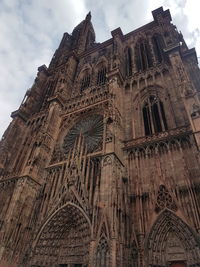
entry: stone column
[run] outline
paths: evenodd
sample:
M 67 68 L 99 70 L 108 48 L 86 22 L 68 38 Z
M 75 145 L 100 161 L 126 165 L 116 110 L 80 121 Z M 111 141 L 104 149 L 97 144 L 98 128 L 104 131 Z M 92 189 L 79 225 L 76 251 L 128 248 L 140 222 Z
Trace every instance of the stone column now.
M 177 84 L 181 98 L 182 98 L 190 123 L 198 148 L 200 148 L 200 102 L 198 97 L 198 93 L 194 87 L 193 86 L 191 82 L 180 55 L 178 51 L 176 51 L 170 53 L 169 57 L 177 79 Z
M 93 267 L 94 266 L 95 252 L 95 240 L 91 240 L 90 244 L 89 253 L 89 258 L 88 267 Z

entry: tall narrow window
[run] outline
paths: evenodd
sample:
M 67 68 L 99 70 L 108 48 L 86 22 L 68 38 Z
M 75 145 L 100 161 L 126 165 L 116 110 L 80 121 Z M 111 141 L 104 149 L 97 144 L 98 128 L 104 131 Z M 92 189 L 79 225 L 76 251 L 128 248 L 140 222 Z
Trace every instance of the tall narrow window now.
M 164 109 L 163 104 L 160 100 L 160 109 L 163 122 L 165 130 L 169 129 L 168 128 L 166 119 Z
M 157 62 L 161 63 L 163 61 L 164 57 L 163 51 L 164 43 L 161 35 L 157 34 L 156 34 L 152 37 L 152 41 L 155 55 Z
M 125 53 L 127 54 L 125 54 L 126 64 L 125 62 L 126 66 L 126 76 L 128 76 L 132 75 L 132 55 L 131 48 L 128 48 Z
M 106 67 L 104 67 L 100 69 L 97 74 L 97 85 L 104 85 L 106 82 Z
M 85 75 L 81 81 L 81 91 L 82 91 L 89 87 L 90 85 L 90 75 L 86 75 L 86 77 Z
M 145 135 L 149 135 L 152 134 L 151 122 L 150 119 L 150 112 L 149 107 L 147 102 L 143 108 L 143 118 L 145 130 Z
M 108 244 L 105 238 L 102 238 L 99 243 L 97 249 L 96 258 L 96 262 L 95 266 L 98 267 L 107 267 L 111 266 L 109 264 L 109 249 Z
M 145 102 L 142 110 L 143 114 L 143 118 L 144 124 L 145 135 L 148 135 L 164 131 L 168 129 L 163 104 L 156 96 L 150 96 Z
M 139 71 L 143 71 L 150 67 L 152 67 L 153 63 L 152 62 L 152 58 L 150 50 L 149 43 L 146 41 L 140 41 L 136 46 L 136 62 L 137 70 Z

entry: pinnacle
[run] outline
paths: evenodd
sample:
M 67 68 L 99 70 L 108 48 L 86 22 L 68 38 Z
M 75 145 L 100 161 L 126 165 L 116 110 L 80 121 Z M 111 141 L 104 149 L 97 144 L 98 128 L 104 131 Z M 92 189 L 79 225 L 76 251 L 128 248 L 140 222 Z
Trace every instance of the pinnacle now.
M 89 12 L 86 16 L 86 20 L 90 21 L 91 19 L 91 11 L 89 11 Z

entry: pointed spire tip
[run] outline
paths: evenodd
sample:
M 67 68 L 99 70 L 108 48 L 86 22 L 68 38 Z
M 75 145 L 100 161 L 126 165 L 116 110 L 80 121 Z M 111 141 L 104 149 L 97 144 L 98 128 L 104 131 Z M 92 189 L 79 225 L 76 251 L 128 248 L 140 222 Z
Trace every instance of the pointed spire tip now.
M 86 16 L 86 20 L 91 20 L 91 11 L 89 11 L 89 12 Z

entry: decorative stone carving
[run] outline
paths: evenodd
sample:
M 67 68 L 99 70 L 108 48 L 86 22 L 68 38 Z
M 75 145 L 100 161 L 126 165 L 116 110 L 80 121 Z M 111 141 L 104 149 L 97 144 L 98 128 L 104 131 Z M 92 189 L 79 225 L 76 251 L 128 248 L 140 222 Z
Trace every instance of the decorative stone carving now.
M 106 156 L 103 161 L 103 166 L 107 166 L 112 164 L 112 158 L 110 156 Z
M 166 259 L 168 262 L 179 261 L 186 261 L 186 252 L 184 248 L 182 243 L 181 242 L 178 238 L 176 232 L 172 232 L 168 235 L 168 239 L 166 245 Z
M 86 217 L 80 209 L 70 203 L 62 208 L 54 215 L 49 219 L 45 226 L 38 234 L 36 241 L 36 246 L 34 247 L 33 254 L 31 260 L 32 265 L 37 264 L 38 261 L 46 265 L 53 265 L 56 261 L 60 264 L 66 264 L 72 262 L 83 264 L 88 264 L 88 258 L 90 235 L 90 226 Z M 59 254 L 58 249 L 60 249 Z
M 108 243 L 106 239 L 102 237 L 99 242 L 97 249 L 96 254 L 95 266 L 102 266 L 109 267 L 110 265 L 110 261 L 109 256 L 110 258 L 109 252 L 109 248 Z
M 46 266 L 117 267 L 148 267 L 169 266 L 174 261 L 185 261 L 188 266 L 200 266 L 200 242 L 199 238 L 200 226 L 200 183 L 199 150 L 197 145 L 199 106 L 197 99 L 200 80 L 195 51 L 188 48 L 171 22 L 170 12 L 161 7 L 153 12 L 154 21 L 136 30 L 124 35 L 119 28 L 112 32 L 112 38 L 102 43 L 95 43 L 95 37 L 90 14 L 69 34 L 65 33 L 49 67 L 42 66 L 34 83 L 19 109 L 11 114 L 13 119 L 0 144 L 0 266 L 33 267 Z
M 164 185 L 160 185 L 159 188 L 157 195 L 157 197 L 155 209 L 156 212 L 159 212 L 166 208 L 167 208 L 173 211 L 177 211 L 177 207 L 171 195 L 167 189 Z
M 199 105 L 198 105 L 194 103 L 192 106 L 191 117 L 194 118 L 199 117 L 200 115 L 200 109 Z
M 152 228 L 147 240 L 146 247 L 146 258 L 148 265 L 156 265 L 165 266 L 167 263 L 167 261 L 171 261 L 174 259 L 182 260 L 184 261 L 187 257 L 188 264 L 197 264 L 200 260 L 199 254 L 200 250 L 198 245 L 197 245 L 200 240 L 198 236 L 178 217 L 169 211 L 165 210 L 158 217 Z M 165 239 L 162 238 L 165 236 Z

